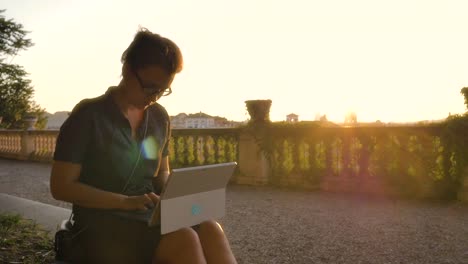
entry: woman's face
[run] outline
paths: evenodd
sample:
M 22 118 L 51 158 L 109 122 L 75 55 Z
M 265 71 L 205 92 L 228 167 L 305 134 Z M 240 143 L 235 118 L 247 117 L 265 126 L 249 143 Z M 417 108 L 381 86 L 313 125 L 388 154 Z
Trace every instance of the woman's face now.
M 170 91 L 170 87 L 174 78 L 174 74 L 170 74 L 161 67 L 155 65 L 153 66 L 149 66 L 136 70 L 132 70 L 128 66 L 129 71 L 127 73 L 126 87 L 128 90 L 128 102 L 138 108 L 144 108 L 150 105 L 151 103 L 157 101 L 162 96 Z

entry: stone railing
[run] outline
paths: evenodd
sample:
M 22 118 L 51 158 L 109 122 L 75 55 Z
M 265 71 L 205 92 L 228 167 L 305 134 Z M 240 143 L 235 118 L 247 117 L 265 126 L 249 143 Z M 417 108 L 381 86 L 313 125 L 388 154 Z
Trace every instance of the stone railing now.
M 55 141 L 59 131 L 49 131 L 27 130 L 23 131 L 19 130 L 0 130 L 0 157 L 23 160 L 44 161 L 51 161 L 52 159 L 55 148 Z
M 25 140 L 25 130 L 24 132 L 20 131 L 4 130 L 0 130 L 0 156 L 6 158 L 21 159 L 22 149 L 22 139 Z
M 334 128 L 312 127 L 272 127 L 260 131 L 251 128 L 227 129 L 173 129 L 170 147 L 170 159 L 173 168 L 235 161 L 239 164 L 233 182 L 240 184 L 259 185 L 269 185 L 343 192 L 356 192 L 378 194 L 393 194 L 415 196 L 422 198 L 437 196 L 438 183 L 450 176 L 453 159 L 443 155 L 444 146 L 441 140 L 441 127 L 435 126 L 401 127 L 376 127 Z M 58 131 L 16 131 L 0 130 L 0 157 L 26 160 L 51 161 L 55 147 L 55 142 Z M 468 198 L 468 181 L 465 176 L 462 180 L 464 188 L 458 196 Z
M 284 127 L 274 126 L 259 126 L 255 129 L 248 129 L 240 135 L 240 157 L 241 171 L 237 178 L 239 183 L 297 188 L 316 189 L 338 192 L 349 192 L 422 198 L 443 197 L 450 188 L 453 181 L 449 180 L 456 175 L 456 153 L 449 150 L 443 143 L 441 138 L 443 127 L 439 126 L 383 127 L 373 127 L 327 128 L 314 126 L 306 127 Z M 468 168 L 461 179 L 462 185 L 458 195 L 459 199 L 468 201 Z
M 270 161 L 268 176 L 260 180 L 266 183 L 281 186 L 316 188 L 333 191 L 352 191 L 369 193 L 392 192 L 388 186 L 399 186 L 399 192 L 418 192 L 422 196 L 430 196 L 431 189 L 430 182 L 444 177 L 442 152 L 443 148 L 440 138 L 440 127 L 389 127 L 367 128 L 272 128 L 268 130 L 269 136 L 255 135 L 255 139 L 266 151 L 265 160 Z M 415 183 L 411 186 L 407 186 L 408 182 Z
M 239 129 L 174 129 L 172 132 L 172 136 L 169 147 L 170 160 L 173 167 L 183 167 L 237 161 L 239 153 L 238 148 Z
M 239 129 L 173 129 L 169 148 L 170 150 L 170 158 L 172 166 L 176 168 L 181 167 L 202 165 L 234 161 L 238 161 L 238 141 Z M 0 130 L 0 157 L 23 160 L 42 161 L 52 161 L 58 131 L 36 130 Z

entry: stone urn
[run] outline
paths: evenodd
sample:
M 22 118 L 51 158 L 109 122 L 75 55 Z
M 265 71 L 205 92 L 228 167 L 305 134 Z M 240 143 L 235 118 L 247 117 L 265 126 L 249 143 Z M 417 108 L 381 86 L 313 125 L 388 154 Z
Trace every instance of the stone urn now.
M 37 116 L 36 116 L 32 114 L 28 114 L 23 117 L 23 121 L 25 122 L 26 126 L 26 130 L 32 130 L 36 129 L 34 127 L 36 124 L 38 120 Z
M 245 101 L 248 112 L 251 118 L 249 122 L 250 123 L 258 124 L 261 123 L 268 123 L 272 121 L 270 121 L 270 117 L 269 115 L 272 102 L 271 100 L 248 100 L 246 101 Z

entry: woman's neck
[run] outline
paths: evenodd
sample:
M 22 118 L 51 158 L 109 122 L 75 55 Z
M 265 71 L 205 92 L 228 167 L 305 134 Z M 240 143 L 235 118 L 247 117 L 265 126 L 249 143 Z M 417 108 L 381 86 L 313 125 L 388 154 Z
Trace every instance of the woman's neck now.
M 120 110 L 124 115 L 124 116 L 128 118 L 130 114 L 131 115 L 136 115 L 134 114 L 138 113 L 142 115 L 145 109 L 141 109 L 135 106 L 129 102 L 127 98 L 129 98 L 126 93 L 126 89 L 124 88 L 122 83 L 120 83 L 116 88 L 114 92 L 113 97 L 116 103 Z

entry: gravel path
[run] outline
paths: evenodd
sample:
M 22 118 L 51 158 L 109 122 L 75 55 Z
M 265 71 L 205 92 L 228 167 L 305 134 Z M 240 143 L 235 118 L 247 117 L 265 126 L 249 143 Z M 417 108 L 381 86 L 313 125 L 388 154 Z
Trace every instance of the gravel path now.
M 257 263 L 404 263 L 468 263 L 468 206 L 457 203 L 423 202 L 402 201 L 379 198 L 333 194 L 320 192 L 305 192 L 282 190 L 265 187 L 229 186 L 227 194 L 227 215 L 221 221 L 229 238 L 234 252 L 240 264 Z M 49 195 L 49 184 L 50 164 L 4 160 L 0 159 L 0 192 L 14 195 L 59 206 L 70 208 L 68 204 L 56 201 Z

